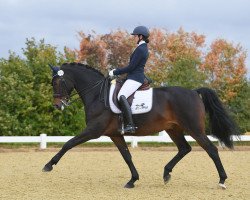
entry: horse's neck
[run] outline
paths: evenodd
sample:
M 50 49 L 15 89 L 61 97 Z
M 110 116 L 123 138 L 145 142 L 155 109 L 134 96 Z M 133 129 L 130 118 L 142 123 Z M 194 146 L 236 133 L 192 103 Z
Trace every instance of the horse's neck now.
M 82 73 L 78 73 L 75 79 L 76 84 L 75 87 L 76 90 L 80 96 L 84 104 L 84 106 L 87 106 L 97 99 L 99 99 L 96 97 L 98 97 L 101 86 L 101 84 L 100 84 L 97 86 L 95 86 L 98 82 L 99 81 L 103 79 L 104 77 L 94 72 L 90 71 L 91 72 Z
M 77 84 L 75 89 L 76 89 L 84 105 L 84 107 L 86 118 L 86 122 L 87 122 L 93 118 L 93 116 L 95 116 L 101 113 L 103 110 L 104 105 L 101 102 L 99 96 L 100 98 L 100 94 L 102 85 L 100 82 L 100 81 L 105 78 L 103 77 L 98 74 L 98 76 L 92 76 L 90 75 L 86 76 L 86 74 L 82 76 L 76 83 Z

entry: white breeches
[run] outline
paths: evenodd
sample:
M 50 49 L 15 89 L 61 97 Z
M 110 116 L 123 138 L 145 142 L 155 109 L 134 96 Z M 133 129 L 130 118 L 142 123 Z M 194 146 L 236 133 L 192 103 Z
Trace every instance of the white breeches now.
M 126 80 L 119 92 L 118 95 L 118 100 L 121 98 L 119 97 L 123 95 L 127 98 L 133 94 L 142 84 L 142 83 L 129 79 L 127 80 Z

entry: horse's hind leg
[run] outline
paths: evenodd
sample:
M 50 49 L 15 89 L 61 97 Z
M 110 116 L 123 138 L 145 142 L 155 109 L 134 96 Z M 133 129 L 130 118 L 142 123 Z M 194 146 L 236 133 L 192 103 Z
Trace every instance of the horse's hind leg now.
M 132 157 L 130 153 L 126 143 L 123 136 L 119 136 L 115 137 L 110 137 L 115 144 L 119 150 L 124 159 L 128 166 L 130 170 L 132 175 L 131 180 L 123 187 L 128 188 L 133 188 L 134 186 L 134 182 L 138 180 L 139 180 L 139 175 L 132 161 Z
M 165 183 L 167 183 L 170 179 L 170 173 L 176 164 L 187 154 L 191 151 L 191 147 L 186 140 L 184 136 L 182 131 L 178 130 L 167 130 L 167 134 L 168 133 L 170 137 L 177 146 L 178 150 L 178 152 L 172 160 L 165 166 L 164 171 L 163 178 Z
M 217 147 L 213 144 L 205 134 L 199 134 L 199 135 L 191 133 L 191 135 L 198 143 L 208 154 L 214 162 L 220 177 L 219 186 L 223 189 L 227 188 L 226 187 L 224 184 L 224 183 L 227 178 L 227 176 L 221 161 L 219 156 Z

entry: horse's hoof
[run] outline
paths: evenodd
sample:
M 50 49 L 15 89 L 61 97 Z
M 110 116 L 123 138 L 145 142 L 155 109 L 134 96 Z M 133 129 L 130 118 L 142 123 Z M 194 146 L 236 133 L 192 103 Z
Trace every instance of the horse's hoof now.
M 226 189 L 226 185 L 221 183 L 219 183 L 218 186 L 218 188 L 225 190 Z
M 46 164 L 43 169 L 42 171 L 45 172 L 49 172 L 53 170 L 53 169 L 52 165 L 50 165 Z
M 170 181 L 171 177 L 171 175 L 169 173 L 168 175 L 164 177 L 164 183 L 166 184 Z
M 123 187 L 126 188 L 130 189 L 135 187 L 133 183 L 128 183 Z

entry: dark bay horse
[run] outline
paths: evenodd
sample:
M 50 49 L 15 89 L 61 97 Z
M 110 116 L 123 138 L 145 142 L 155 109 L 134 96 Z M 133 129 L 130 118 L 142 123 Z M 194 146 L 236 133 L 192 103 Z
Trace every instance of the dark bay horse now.
M 232 135 L 237 134 L 237 129 L 235 124 L 225 110 L 216 94 L 213 90 L 206 88 L 202 88 L 194 90 L 185 89 L 181 87 L 161 87 L 153 89 L 153 106 L 150 112 L 143 114 L 138 114 L 133 116 L 135 124 L 138 128 L 135 134 L 124 134 L 126 135 L 143 136 L 153 134 L 160 131 L 165 130 L 169 135 L 178 148 L 178 152 L 171 161 L 166 164 L 163 175 L 164 182 L 167 183 L 170 179 L 170 173 L 178 162 L 187 154 L 191 151 L 191 147 L 186 140 L 184 136 L 184 132 L 189 133 L 208 154 L 213 161 L 217 169 L 219 176 L 219 187 L 226 188 L 224 183 L 227 178 L 227 176 L 215 146 L 208 138 L 205 133 L 205 113 L 207 112 L 209 115 L 212 134 L 216 137 L 229 148 L 233 148 Z M 101 72 L 91 67 L 77 63 L 72 63 L 68 64 L 63 64 L 60 68 L 52 66 L 53 74 L 52 82 L 54 94 L 54 106 L 59 109 L 66 105 L 74 88 L 83 102 L 86 115 L 86 128 L 79 134 L 65 143 L 61 150 L 44 166 L 43 171 L 51 171 L 53 168 L 67 151 L 76 146 L 89 140 L 98 138 L 103 135 L 109 136 L 121 153 L 131 172 L 132 177 L 124 187 L 133 189 L 135 180 L 139 180 L 139 175 L 132 161 L 132 158 L 123 135 L 118 131 L 119 125 L 118 115 L 113 113 L 106 105 L 106 101 L 101 98 L 105 92 L 105 87 L 109 87 L 110 84 Z

